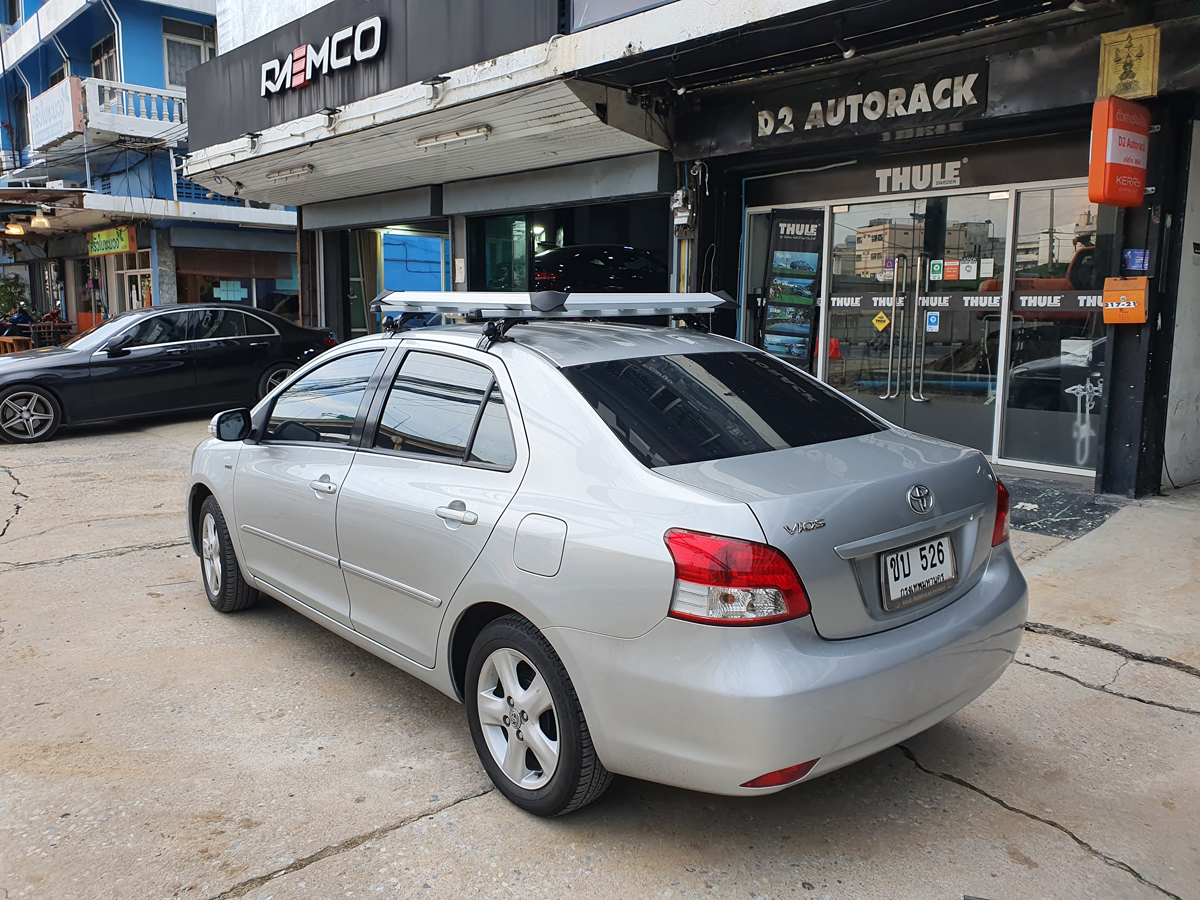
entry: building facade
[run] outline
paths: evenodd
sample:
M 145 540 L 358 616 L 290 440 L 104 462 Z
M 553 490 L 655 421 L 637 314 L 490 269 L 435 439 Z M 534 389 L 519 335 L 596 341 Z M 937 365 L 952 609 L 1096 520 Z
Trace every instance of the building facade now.
M 187 179 L 180 168 L 190 145 L 186 74 L 216 54 L 216 8 L 213 0 L 177 0 L 163 3 L 111 0 L 42 3 L 37 0 L 13 0 L 4 6 L 0 51 L 4 95 L 0 133 L 0 215 L 4 215 L 3 270 L 27 283 L 31 306 L 44 313 L 57 306 L 82 330 L 106 317 L 143 305 L 225 300 L 274 309 L 296 317 L 298 289 L 294 211 L 242 197 L 227 185 L 212 190 Z
M 334 0 L 272 30 L 261 20 L 189 76 L 193 148 L 186 172 L 204 185 L 236 184 L 244 196 L 299 209 L 301 314 L 350 336 L 375 327 L 365 305 L 383 289 L 725 290 L 740 307 L 714 327 L 788 358 L 899 425 L 978 448 L 995 461 L 1021 468 L 1096 476 L 1098 488 L 1136 495 L 1200 477 L 1200 385 L 1191 363 L 1200 334 L 1191 236 L 1198 226 L 1190 164 L 1199 82 L 1191 52 L 1200 19 L 1186 2 L 1134 8 L 1100 3 L 1004 2 L 982 7 L 893 1 L 864 8 L 780 0 L 719 9 L 701 0 L 625 3 Z M 1088 185 L 1092 101 L 1112 93 L 1138 101 L 1152 116 L 1144 203 L 1122 209 L 1091 202 Z M 1106 278 L 1148 277 L 1151 316 L 1145 325 L 1105 325 L 1102 305 Z

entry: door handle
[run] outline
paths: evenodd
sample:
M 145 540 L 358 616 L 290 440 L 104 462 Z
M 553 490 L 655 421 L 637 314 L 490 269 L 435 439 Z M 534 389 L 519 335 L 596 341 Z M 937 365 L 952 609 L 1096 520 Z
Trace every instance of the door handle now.
M 336 493 L 338 486 L 330 481 L 327 475 L 320 478 L 322 479 L 310 481 L 310 487 L 315 491 L 331 494 Z
M 473 512 L 469 511 L 464 508 L 461 509 L 452 507 L 439 507 L 435 510 L 435 514 L 442 519 L 455 522 L 466 525 L 475 525 L 478 521 L 478 516 Z
M 263 341 L 258 342 L 252 342 L 248 345 L 251 347 L 264 347 L 269 345 L 269 342 Z
M 909 398 L 915 402 L 930 402 L 923 394 L 923 386 L 926 350 L 926 329 L 923 321 L 921 301 L 924 296 L 921 291 L 922 263 L 925 275 L 925 295 L 929 294 L 929 270 L 931 258 L 922 252 L 917 261 L 914 296 L 913 335 L 911 352 Z M 917 349 L 918 339 L 920 343 L 920 356 L 919 385 L 918 384 Z
M 165 349 L 165 354 L 175 355 L 179 355 L 184 354 L 188 352 L 186 347 L 173 347 Z
M 908 260 L 906 254 L 897 254 L 894 259 L 893 276 L 893 290 L 891 306 L 892 320 L 889 326 L 889 350 L 887 376 L 885 392 L 879 399 L 888 400 L 899 395 L 902 372 L 902 358 L 896 373 L 896 390 L 892 390 L 892 381 L 895 350 L 895 341 L 897 330 L 897 312 L 902 266 L 903 261 L 905 289 L 907 289 Z

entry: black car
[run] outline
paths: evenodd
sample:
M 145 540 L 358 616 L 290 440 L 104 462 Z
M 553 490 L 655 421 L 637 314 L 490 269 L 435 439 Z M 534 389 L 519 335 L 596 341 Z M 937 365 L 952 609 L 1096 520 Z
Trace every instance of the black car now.
M 575 245 L 545 251 L 534 258 L 534 284 L 537 291 L 547 290 L 581 292 L 664 292 L 668 290 L 669 279 L 667 266 L 649 251 L 614 245 Z
M 192 305 L 147 308 L 123 313 L 92 328 L 63 345 L 0 356 L 0 438 L 19 444 L 50 439 L 61 425 L 140 416 L 168 412 L 253 405 L 303 363 L 337 343 L 331 330 L 299 327 L 284 318 L 262 310 L 223 305 Z

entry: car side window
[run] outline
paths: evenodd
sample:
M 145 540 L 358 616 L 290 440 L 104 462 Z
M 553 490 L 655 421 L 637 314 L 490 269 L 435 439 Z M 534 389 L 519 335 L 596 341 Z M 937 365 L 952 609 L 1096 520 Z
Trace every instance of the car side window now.
M 261 318 L 249 313 L 242 313 L 245 322 L 246 334 L 249 336 L 255 336 L 270 335 L 275 333 L 275 329 L 267 322 Z
M 195 310 L 194 330 L 193 339 L 204 340 L 241 337 L 246 335 L 245 316 L 238 310 L 214 309 Z
M 494 384 L 479 421 L 468 458 L 468 462 L 510 470 L 516 463 L 516 450 L 511 426 L 499 386 Z
M 177 342 L 187 340 L 187 320 L 189 315 L 186 310 L 149 316 L 137 323 L 131 330 L 132 339 L 127 346 L 134 347 Z
M 409 352 L 395 378 L 382 414 L 374 443 L 375 448 L 413 453 L 457 461 L 464 460 L 481 405 L 492 381 L 492 375 L 487 367 L 452 357 L 422 352 Z
M 281 393 L 275 403 L 267 427 L 266 440 L 345 444 L 349 442 L 354 423 L 372 375 L 381 357 L 381 349 L 347 355 L 329 362 L 308 373 Z

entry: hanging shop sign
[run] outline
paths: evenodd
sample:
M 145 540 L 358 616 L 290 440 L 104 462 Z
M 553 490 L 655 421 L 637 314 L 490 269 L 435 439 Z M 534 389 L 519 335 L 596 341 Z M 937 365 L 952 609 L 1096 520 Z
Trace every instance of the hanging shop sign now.
M 805 367 L 809 366 L 816 322 L 814 313 L 820 294 L 823 246 L 824 210 L 776 210 L 772 218 L 772 234 L 769 249 L 767 319 L 764 337 L 764 348 L 774 354 L 786 357 Z
M 39 150 L 58 144 L 67 138 L 83 132 L 84 124 L 81 79 L 75 76 L 66 78 L 29 101 L 28 109 L 30 145 Z
M 983 116 L 987 105 L 988 61 L 983 60 L 906 70 L 884 75 L 869 72 L 837 80 L 776 91 L 755 100 L 754 146 L 776 146 L 818 138 L 842 137 L 930 125 Z
M 1089 198 L 1091 202 L 1122 207 L 1140 206 L 1145 192 L 1149 136 L 1151 123 L 1149 110 L 1136 103 L 1111 96 L 1095 100 L 1092 119 L 1089 173 Z
M 282 59 L 271 59 L 261 64 L 260 96 L 264 97 L 281 91 L 300 88 L 312 82 L 316 74 L 326 75 L 330 72 L 348 68 L 353 64 L 366 62 L 379 56 L 383 49 L 386 31 L 383 18 L 375 15 L 354 26 L 348 26 L 326 36 L 315 46 L 311 43 L 302 44 Z
M 1135 99 L 1156 96 L 1158 92 L 1160 48 L 1160 33 L 1157 26 L 1148 25 L 1101 35 L 1101 47 L 1097 93 L 1098 98 L 1113 95 L 1126 99 Z
M 136 237 L 134 229 L 127 227 L 117 227 L 96 232 L 88 233 L 88 255 L 93 257 L 124 253 L 136 252 L 137 248 Z

